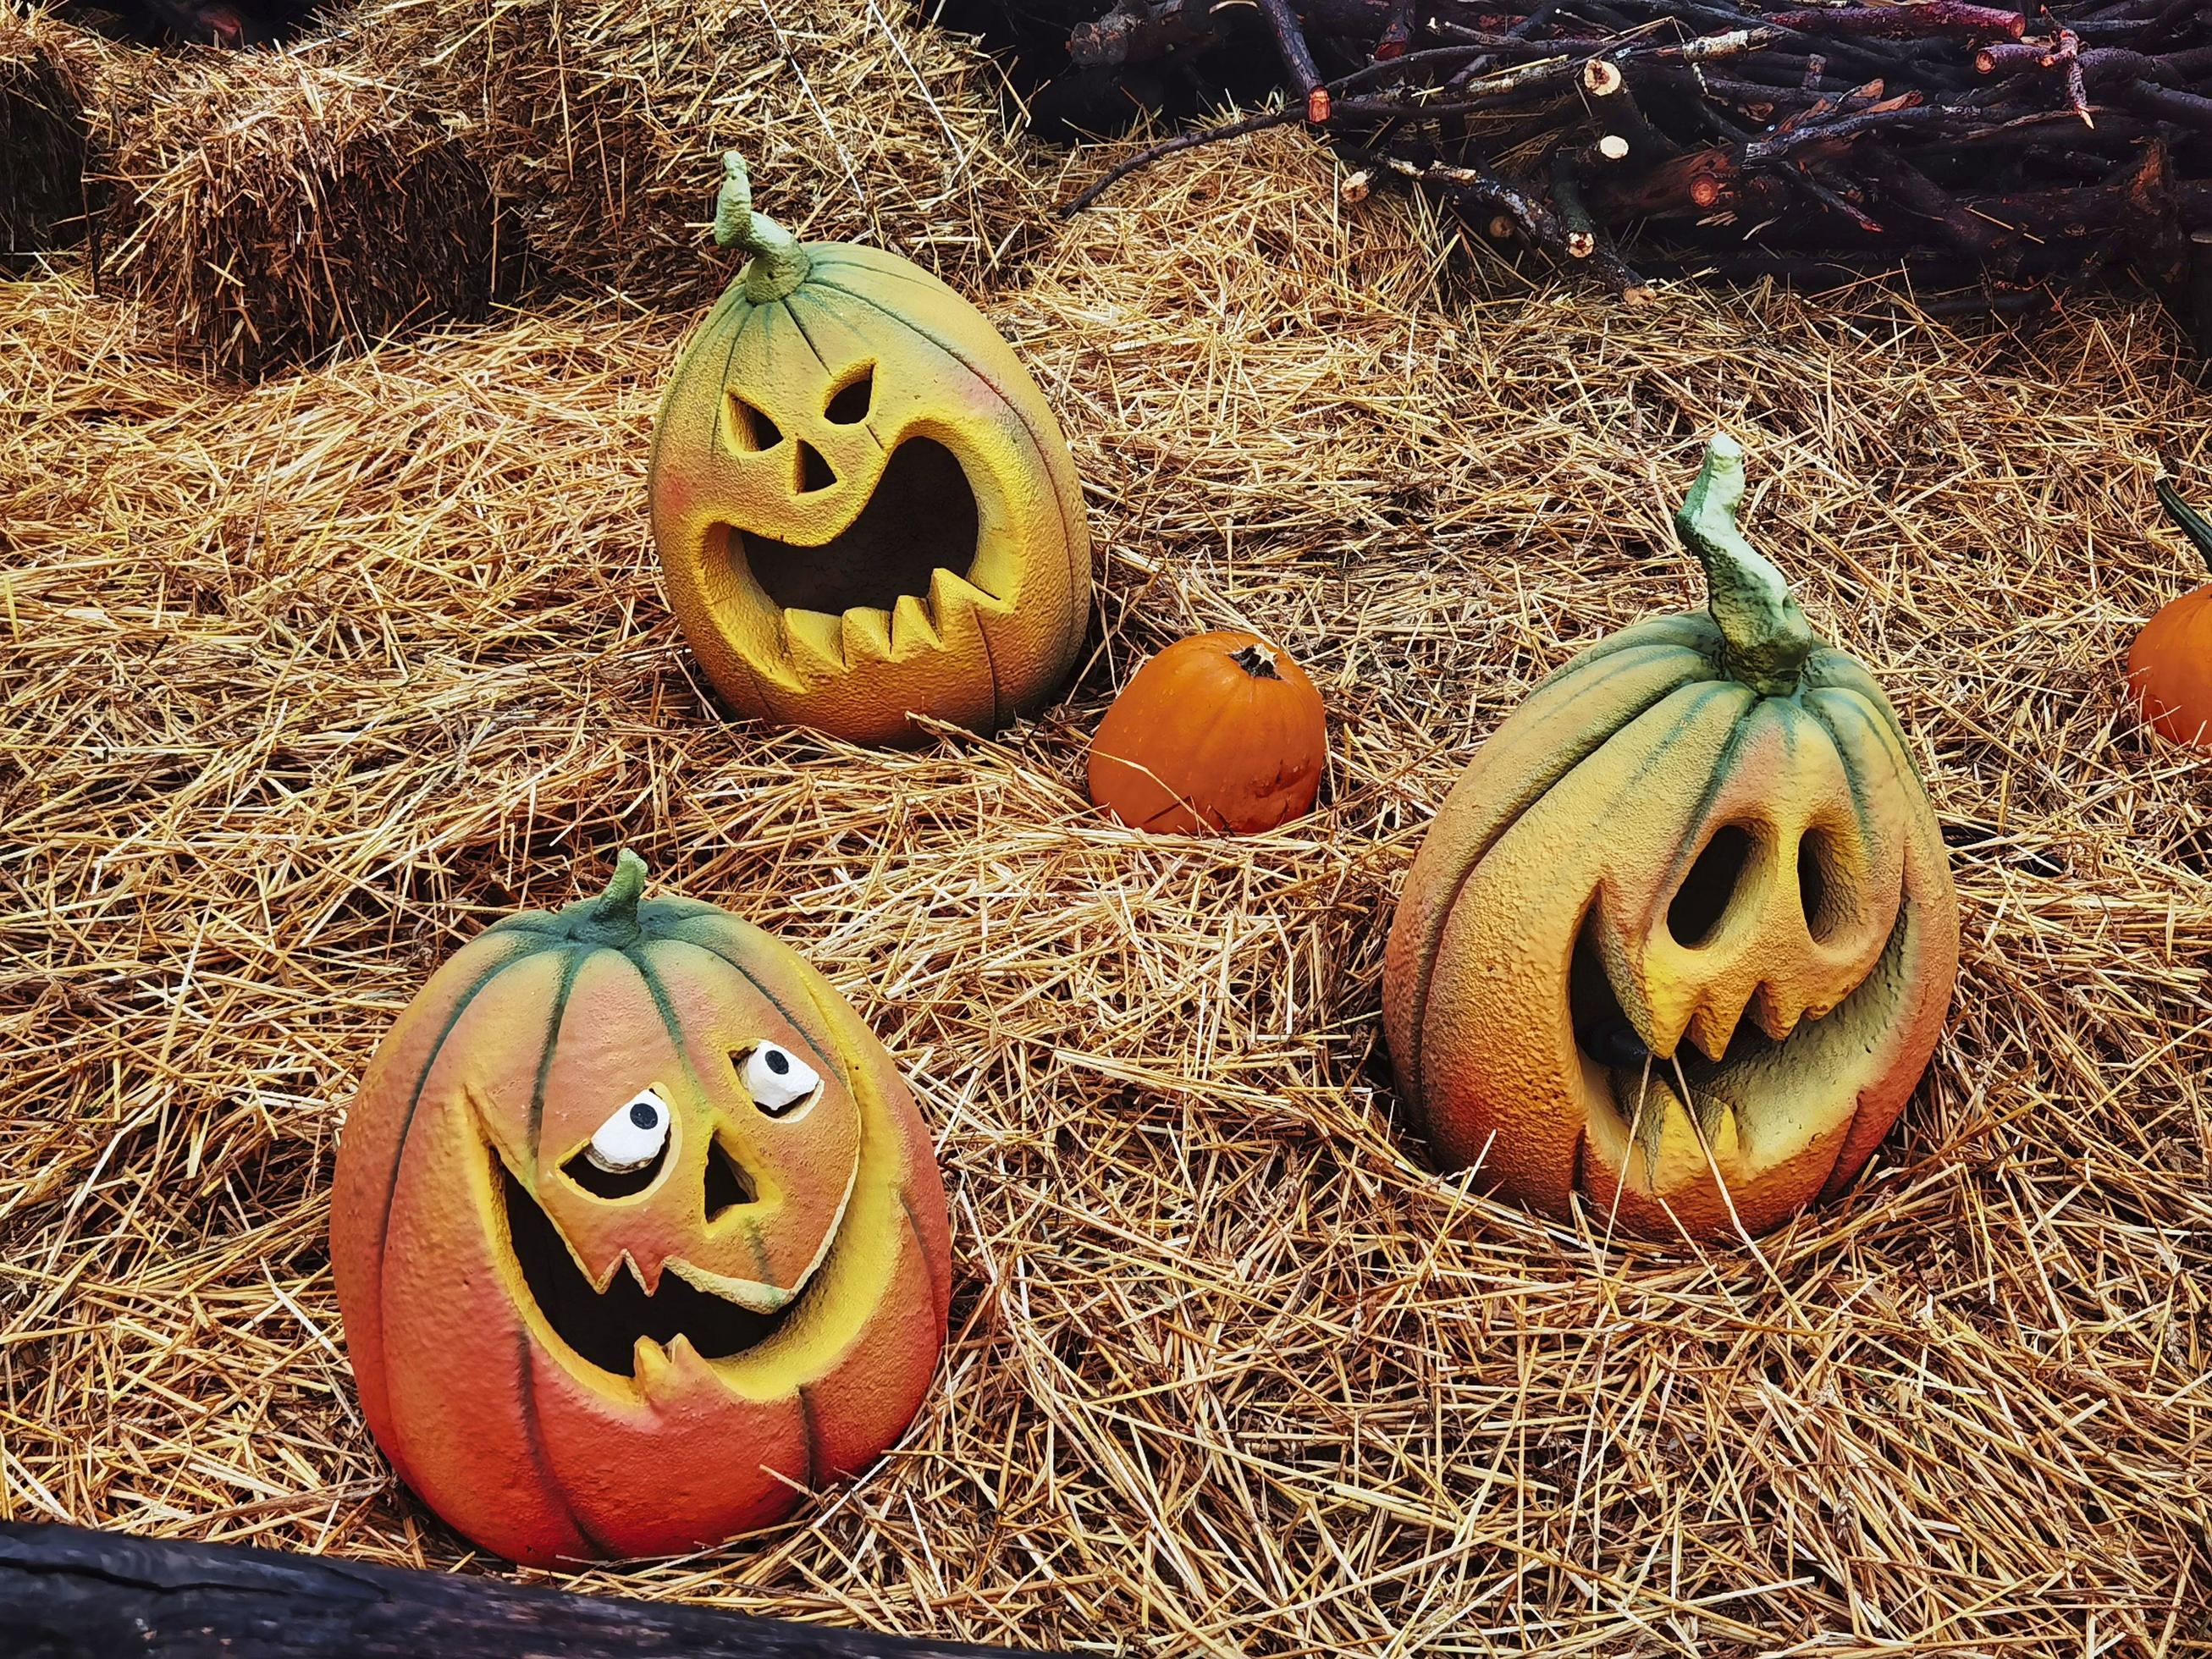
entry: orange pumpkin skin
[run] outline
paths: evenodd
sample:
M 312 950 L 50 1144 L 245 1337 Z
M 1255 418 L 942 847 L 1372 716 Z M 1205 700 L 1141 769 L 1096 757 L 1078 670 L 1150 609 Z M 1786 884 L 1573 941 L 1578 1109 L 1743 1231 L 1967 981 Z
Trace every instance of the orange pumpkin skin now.
M 1204 828 L 1245 835 L 1269 830 L 1311 810 L 1327 754 L 1326 718 L 1321 695 L 1291 657 L 1249 633 L 1223 630 L 1185 639 L 1156 654 L 1140 667 L 1101 720 L 1086 772 L 1091 799 L 1127 824 L 1159 833 L 1194 833 Z
M 483 1547 L 526 1564 L 678 1553 L 776 1522 L 809 1490 L 865 1468 L 903 1431 L 925 1395 L 943 1342 L 951 1280 L 945 1204 L 926 1129 L 890 1058 L 846 1002 L 811 968 L 766 933 L 708 905 L 670 897 L 638 904 L 639 865 L 602 899 L 507 919 L 467 945 L 440 969 L 379 1048 L 348 1119 L 334 1176 L 331 1240 L 334 1273 L 365 1419 L 402 1478 L 453 1527 Z M 571 1178 L 595 1125 L 645 1087 L 664 1099 L 668 1137 L 642 1192 L 603 1198 Z M 814 1093 L 780 1119 L 755 1105 L 734 1057 L 776 1044 L 819 1076 Z M 569 1341 L 580 1331 L 613 1346 L 627 1333 L 612 1315 L 645 1306 L 647 1321 L 689 1321 L 593 1362 Z M 716 1213 L 710 1158 L 741 1169 L 749 1185 Z
M 2164 737 L 2212 751 L 2212 584 L 2205 584 L 2167 605 L 2146 624 L 2131 647 L 2128 664 L 2130 685 L 2146 719 Z
M 2152 617 L 2133 642 L 2127 664 L 2130 689 L 2145 718 L 2162 737 L 2212 751 L 2212 584 L 2206 584 L 2170 603 Z M 2185 503 L 2170 482 L 2160 478 L 2154 488 L 2165 509 L 2209 563 L 2212 565 L 2212 526 Z

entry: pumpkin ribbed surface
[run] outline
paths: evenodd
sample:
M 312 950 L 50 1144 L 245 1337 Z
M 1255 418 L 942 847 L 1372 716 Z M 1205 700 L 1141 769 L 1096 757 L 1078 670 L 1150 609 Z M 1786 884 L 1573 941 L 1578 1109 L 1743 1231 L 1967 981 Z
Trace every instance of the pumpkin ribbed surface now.
M 1091 566 L 1080 490 L 1061 432 L 1036 384 L 982 314 L 947 286 L 903 258 L 859 246 L 789 242 L 755 258 L 714 308 L 678 361 L 656 422 L 649 482 L 653 532 L 673 608 L 709 679 L 741 713 L 871 743 L 913 741 L 915 713 L 987 732 L 1048 704 L 1071 670 L 1087 627 Z
M 1484 1183 L 1547 1212 L 1565 1216 L 1577 1194 L 1612 1224 L 1644 1233 L 1704 1237 L 1767 1228 L 1855 1176 L 1906 1101 L 1937 1040 L 1957 963 L 1957 916 L 1942 838 L 1892 709 L 1862 665 L 1805 635 L 1778 692 L 1753 688 L 1713 616 L 1695 613 L 1648 621 L 1608 638 L 1549 678 L 1482 747 L 1438 812 L 1412 868 L 1387 947 L 1385 1031 L 1402 1096 L 1448 1166 L 1480 1165 Z
M 943 1339 L 950 1282 L 945 1201 L 925 1128 L 882 1046 L 815 970 L 760 930 L 701 903 L 667 898 L 635 905 L 635 929 L 607 937 L 601 900 L 506 921 L 471 942 L 441 969 L 380 1048 L 347 1121 L 333 1185 L 332 1266 L 365 1417 L 401 1476 L 453 1525 L 479 1544 L 522 1562 L 660 1553 L 692 1548 L 780 1519 L 807 1489 L 860 1470 L 902 1432 L 925 1394 Z M 669 1109 L 667 1143 L 638 1191 L 611 1195 L 583 1158 L 594 1127 L 646 1088 Z M 765 1042 L 819 1076 L 816 1094 L 778 1121 L 749 1099 L 732 1064 Z
M 1160 833 L 1194 833 L 1205 829 L 1242 834 L 1266 831 L 1306 813 L 1315 802 L 1327 756 L 1326 714 L 1320 692 L 1289 655 L 1249 633 L 1231 630 L 1193 636 L 1168 647 L 1142 665 L 1101 720 L 1085 772 L 1091 800 L 1129 825 Z

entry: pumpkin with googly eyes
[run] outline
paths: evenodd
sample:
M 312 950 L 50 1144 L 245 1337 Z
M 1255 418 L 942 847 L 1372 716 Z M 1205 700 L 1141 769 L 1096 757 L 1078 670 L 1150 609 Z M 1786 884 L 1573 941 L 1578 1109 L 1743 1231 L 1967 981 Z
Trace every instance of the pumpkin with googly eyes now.
M 1091 563 L 1080 489 L 1063 435 L 1039 387 L 986 318 L 951 288 L 904 258 L 860 245 L 804 243 L 752 208 L 743 163 L 732 155 L 716 214 L 716 240 L 752 256 L 681 354 L 655 422 L 648 489 L 653 532 L 672 605 L 707 675 L 728 704 L 750 716 L 873 744 L 914 743 L 916 714 L 988 732 L 1044 707 L 1068 677 L 1088 625 Z
M 347 1345 L 368 1425 L 403 1480 L 455 1528 L 483 1547 L 526 1564 L 679 1553 L 776 1522 L 824 1484 L 862 1471 L 904 1431 L 924 1396 L 944 1340 L 950 1282 L 946 1205 L 927 1131 L 887 1053 L 818 973 L 767 933 L 703 902 L 643 896 L 644 865 L 626 851 L 602 896 L 498 922 L 445 963 L 378 1049 L 345 1123 L 332 1186 L 331 1253 Z

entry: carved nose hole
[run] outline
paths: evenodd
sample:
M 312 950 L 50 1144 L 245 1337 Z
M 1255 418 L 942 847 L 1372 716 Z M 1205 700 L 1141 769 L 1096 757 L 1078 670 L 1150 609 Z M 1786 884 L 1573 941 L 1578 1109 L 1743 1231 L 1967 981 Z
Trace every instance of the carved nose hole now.
M 1679 945 L 1692 949 L 1705 943 L 1718 927 L 1748 866 L 1756 846 L 1752 835 L 1742 825 L 1723 825 L 1702 850 L 1668 906 L 1667 929 Z
M 833 394 L 825 406 L 824 416 L 831 424 L 853 425 L 864 421 L 870 412 L 872 393 L 872 364 L 862 368 L 859 374 Z
M 1808 931 L 1816 942 L 1826 942 L 1842 921 L 1844 910 L 1838 862 L 1832 838 L 1825 830 L 1809 828 L 1800 840 L 1797 858 L 1798 888 Z
M 800 477 L 799 490 L 800 494 L 812 493 L 830 487 L 836 482 L 836 473 L 815 447 L 801 441 L 799 446 L 800 462 Z
M 718 1139 L 710 1146 L 705 1176 L 704 1209 L 707 1220 L 712 1223 L 732 1208 L 755 1202 L 757 1195 L 744 1170 Z
M 728 447 L 735 451 L 748 453 L 764 451 L 778 445 L 783 437 L 780 428 L 767 414 L 732 392 L 725 397 L 725 428 Z

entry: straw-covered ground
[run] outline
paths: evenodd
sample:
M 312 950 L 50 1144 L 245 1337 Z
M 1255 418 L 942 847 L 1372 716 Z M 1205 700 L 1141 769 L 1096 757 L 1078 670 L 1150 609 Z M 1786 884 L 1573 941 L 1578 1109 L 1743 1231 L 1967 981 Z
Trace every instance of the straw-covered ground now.
M 665 890 L 714 900 L 781 932 L 850 994 L 903 1064 L 936 1135 L 954 1213 L 954 1334 L 924 1414 L 884 1465 L 769 1534 L 684 1561 L 578 1575 L 581 1586 L 978 1639 L 1160 1654 L 1451 1651 L 2157 1655 L 2212 1651 L 2212 770 L 2143 734 L 2123 705 L 2119 665 L 2136 623 L 2200 574 L 2151 501 L 2157 457 L 2212 479 L 2208 414 L 2154 310 L 2115 300 L 2022 334 L 1952 331 L 1892 302 L 1670 289 L 1632 312 L 1480 267 L 1400 198 L 1342 205 L 1328 158 L 1296 135 L 1172 160 L 1064 228 L 1027 213 L 1019 271 L 945 258 L 1036 368 L 1074 444 L 1100 556 L 1103 626 L 1066 705 L 1003 738 L 877 754 L 724 720 L 709 706 L 658 584 L 641 490 L 653 405 L 688 316 L 611 301 L 552 300 L 246 389 L 202 377 L 154 306 L 91 292 L 75 264 L 0 291 L 0 1512 L 493 1572 L 394 1484 L 355 1408 L 323 1239 L 332 1152 L 367 1056 L 434 964 L 500 914 L 597 890 L 620 845 L 642 851 Z M 1859 1187 L 1751 1249 L 1612 1243 L 1467 1194 L 1401 1134 L 1377 1044 L 1379 958 L 1394 896 L 1430 813 L 1471 751 L 1544 672 L 1611 628 L 1696 599 L 1665 518 L 1716 424 L 1750 449 L 1753 526 L 1821 628 L 1875 666 L 1907 720 L 1954 839 L 1966 939 L 1951 1025 L 1924 1086 Z M 1235 623 L 1281 639 L 1325 690 L 1335 754 L 1321 812 L 1272 836 L 1149 840 L 1099 822 L 1079 793 L 1087 732 L 1141 655 L 1189 629 Z M 975 103 L 957 141 L 1045 202 L 1104 163 L 1022 154 Z

